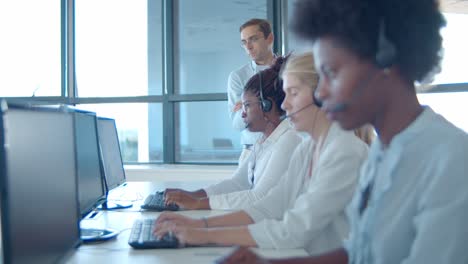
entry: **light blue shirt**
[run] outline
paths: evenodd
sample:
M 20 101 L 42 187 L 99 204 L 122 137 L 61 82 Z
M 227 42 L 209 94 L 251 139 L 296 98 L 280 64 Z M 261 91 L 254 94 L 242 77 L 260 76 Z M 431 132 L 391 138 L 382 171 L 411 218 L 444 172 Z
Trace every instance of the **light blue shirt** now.
M 350 238 L 345 244 L 351 263 L 368 264 L 437 264 L 468 263 L 468 135 L 426 106 L 425 109 L 411 125 L 394 137 L 387 148 L 377 139 L 372 146 L 368 160 L 362 169 L 358 189 L 347 211 L 351 226 Z M 368 205 L 361 215 L 360 211 L 364 190 L 372 184 Z

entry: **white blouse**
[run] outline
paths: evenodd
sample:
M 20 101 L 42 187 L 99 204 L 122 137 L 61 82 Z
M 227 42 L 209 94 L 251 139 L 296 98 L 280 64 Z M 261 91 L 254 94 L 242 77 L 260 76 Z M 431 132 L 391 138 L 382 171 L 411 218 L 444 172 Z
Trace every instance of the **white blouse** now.
M 309 177 L 309 172 L 315 143 L 312 139 L 304 140 L 294 153 L 287 174 L 268 195 L 244 211 L 256 222 L 248 227 L 252 236 L 260 248 L 304 248 L 311 254 L 319 254 L 341 246 L 343 239 L 347 236 L 349 228 L 345 214 L 345 209 L 353 195 L 357 181 L 360 167 L 367 155 L 368 146 L 351 132 L 344 131 L 336 123 L 330 127 L 328 134 L 319 151 L 318 158 L 313 160 L 312 167 L 312 173 Z
M 235 172 L 232 178 L 208 187 L 204 189 L 208 196 L 210 201 L 210 208 L 215 209 L 226 210 L 241 209 L 250 205 L 264 197 L 286 173 L 291 155 L 302 139 L 295 130 L 290 127 L 287 120 L 281 122 L 273 132 L 263 143 L 257 142 L 254 146 L 249 157 L 243 160 Z

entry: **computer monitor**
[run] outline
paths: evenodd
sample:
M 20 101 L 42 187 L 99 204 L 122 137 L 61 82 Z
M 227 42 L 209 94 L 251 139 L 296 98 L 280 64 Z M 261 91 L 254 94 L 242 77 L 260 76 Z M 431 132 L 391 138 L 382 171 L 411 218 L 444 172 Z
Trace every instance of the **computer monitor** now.
M 98 117 L 98 133 L 102 159 L 107 193 L 111 190 L 126 184 L 126 179 L 122 159 L 115 120 L 110 118 Z M 102 205 L 102 209 L 118 209 L 131 207 L 133 204 L 125 204 L 121 202 L 112 204 L 108 201 Z
M 106 199 L 106 193 L 104 184 L 100 159 L 100 152 L 97 131 L 97 122 L 95 114 L 85 112 L 75 111 L 74 115 L 75 121 L 75 137 L 77 149 L 77 162 L 78 184 L 80 210 L 82 218 L 85 217 Z
M 81 216 L 83 218 L 92 218 L 96 217 L 97 213 L 93 212 L 97 207 L 106 201 L 106 194 L 100 157 L 100 148 L 98 139 L 97 124 L 97 119 L 95 113 L 91 112 L 87 112 L 75 109 L 74 111 L 75 131 L 75 135 L 76 145 L 79 201 Z M 110 239 L 118 235 L 117 231 L 109 229 L 85 228 L 81 228 L 81 239 L 85 242 L 91 242 Z
M 69 113 L 7 105 L 3 101 L 1 109 L 0 153 L 1 221 L 3 263 L 59 263 L 64 261 L 69 253 L 80 244 L 79 221 L 79 213 L 76 172 L 75 165 L 75 149 L 73 123 L 73 116 Z

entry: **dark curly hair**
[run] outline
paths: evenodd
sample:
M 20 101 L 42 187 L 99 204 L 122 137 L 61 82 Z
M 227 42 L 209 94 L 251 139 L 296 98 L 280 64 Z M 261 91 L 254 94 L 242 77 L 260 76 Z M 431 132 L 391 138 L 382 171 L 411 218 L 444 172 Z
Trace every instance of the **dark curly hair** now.
M 394 62 L 408 80 L 422 82 L 431 79 L 435 73 L 440 72 L 440 62 L 442 55 L 442 38 L 440 34 L 440 28 L 445 26 L 445 20 L 438 8 L 438 0 L 302 0 L 298 0 L 296 4 L 293 19 L 291 23 L 292 30 L 300 36 L 314 41 L 321 37 L 331 37 L 361 57 L 366 59 L 375 60 L 380 25 L 384 22 L 385 28 L 385 36 L 396 48 L 396 57 Z
M 276 58 L 274 64 L 270 67 L 252 76 L 247 83 L 244 88 L 244 92 L 248 91 L 255 95 L 255 96 L 260 97 L 260 73 L 262 77 L 262 87 L 263 95 L 264 99 L 268 98 L 273 100 L 276 105 L 277 111 L 281 114 L 286 113 L 280 107 L 285 97 L 285 94 L 282 88 L 283 82 L 280 76 L 280 71 L 282 66 L 287 60 L 288 56 L 285 57 L 281 56 Z

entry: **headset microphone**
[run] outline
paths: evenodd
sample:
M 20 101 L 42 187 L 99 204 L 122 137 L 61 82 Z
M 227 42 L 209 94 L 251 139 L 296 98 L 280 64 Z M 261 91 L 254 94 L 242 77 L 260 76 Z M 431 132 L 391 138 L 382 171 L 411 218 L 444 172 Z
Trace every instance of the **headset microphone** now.
M 311 106 L 316 104 L 315 101 L 313 102 L 308 104 L 304 106 L 298 110 L 288 115 L 285 115 L 287 114 L 281 116 L 280 119 L 282 121 L 288 118 L 290 118 L 300 112 Z
M 348 102 L 344 102 L 336 104 L 330 111 L 331 112 L 341 112 L 345 110 L 349 107 L 350 103 L 349 100 Z

